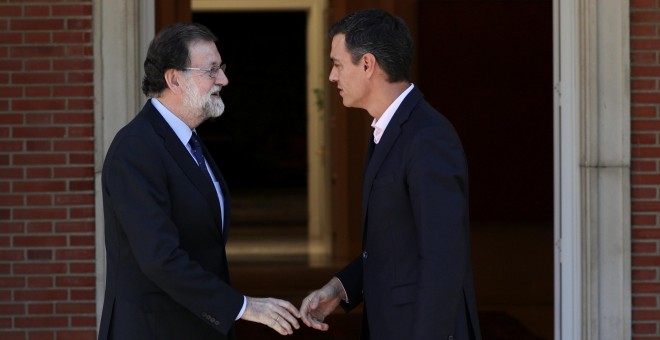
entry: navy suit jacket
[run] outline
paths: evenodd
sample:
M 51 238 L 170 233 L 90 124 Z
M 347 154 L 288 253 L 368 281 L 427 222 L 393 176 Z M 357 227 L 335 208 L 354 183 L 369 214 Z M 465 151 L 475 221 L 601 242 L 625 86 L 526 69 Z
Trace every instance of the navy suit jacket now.
M 109 149 L 103 166 L 102 183 L 107 261 L 106 291 L 98 339 L 144 340 L 149 339 L 224 339 L 233 337 L 232 326 L 243 304 L 243 296 L 230 287 L 225 247 L 229 226 L 226 222 L 223 236 L 219 201 L 215 189 L 171 128 L 149 100 L 139 114 L 116 135 Z M 208 151 L 204 147 L 204 154 L 223 190 L 225 221 L 229 220 L 229 193 L 220 172 Z
M 450 122 L 426 102 L 416 86 L 405 98 L 393 116 L 367 163 L 363 181 L 362 199 L 363 237 L 363 253 L 337 274 L 347 292 L 349 302 L 342 305 L 348 311 L 364 301 L 363 339 L 383 340 L 394 339 L 422 340 L 437 339 L 481 339 L 472 276 L 468 214 L 468 191 L 467 164 L 459 138 Z

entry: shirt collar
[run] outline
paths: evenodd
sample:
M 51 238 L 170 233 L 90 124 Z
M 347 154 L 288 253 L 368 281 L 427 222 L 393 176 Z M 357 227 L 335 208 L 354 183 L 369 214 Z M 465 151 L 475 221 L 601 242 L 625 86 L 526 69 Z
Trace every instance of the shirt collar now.
M 157 110 L 166 121 L 169 125 L 174 131 L 177 136 L 181 141 L 183 145 L 187 145 L 189 142 L 192 135 L 192 130 L 180 119 L 155 98 L 151 98 L 151 102 Z
M 374 143 L 378 144 L 386 128 L 393 116 L 405 97 L 409 94 L 414 87 L 414 84 L 410 84 L 410 86 L 398 96 L 396 100 L 387 108 L 383 114 L 379 119 L 374 119 L 371 125 L 374 129 Z

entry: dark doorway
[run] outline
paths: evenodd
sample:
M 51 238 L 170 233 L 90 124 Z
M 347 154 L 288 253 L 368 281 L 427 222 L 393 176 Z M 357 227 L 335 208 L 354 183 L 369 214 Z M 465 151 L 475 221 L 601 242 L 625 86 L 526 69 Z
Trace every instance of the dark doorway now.
M 499 334 L 508 339 L 551 339 L 553 335 L 553 250 L 553 77 L 552 0 L 521 1 L 517 0 L 469 1 L 444 0 L 419 0 L 419 84 L 428 101 L 452 121 L 461 137 L 469 163 L 470 189 L 470 215 L 472 227 L 474 275 L 483 330 L 494 338 Z
M 193 12 L 193 20 L 210 28 L 218 37 L 217 46 L 223 60 L 227 65 L 228 86 L 222 89 L 222 96 L 227 108 L 222 116 L 199 127 L 200 135 L 213 154 L 228 183 L 232 199 L 232 235 L 254 236 L 261 238 L 271 235 L 284 235 L 288 237 L 307 237 L 307 182 L 306 65 L 306 12 Z M 269 259 L 277 258 L 277 254 L 270 254 Z

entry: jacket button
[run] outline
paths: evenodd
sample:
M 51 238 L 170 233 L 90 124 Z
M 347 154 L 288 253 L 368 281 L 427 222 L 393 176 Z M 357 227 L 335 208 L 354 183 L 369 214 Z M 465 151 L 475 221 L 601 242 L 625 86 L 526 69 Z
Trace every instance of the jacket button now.
M 363 259 L 367 259 L 368 257 L 369 256 L 367 251 L 363 251 L 362 255 Z

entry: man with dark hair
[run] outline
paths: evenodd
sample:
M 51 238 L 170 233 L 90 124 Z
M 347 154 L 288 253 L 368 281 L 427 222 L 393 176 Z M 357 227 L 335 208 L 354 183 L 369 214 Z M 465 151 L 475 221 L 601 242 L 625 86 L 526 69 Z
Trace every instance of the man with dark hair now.
M 481 339 L 478 321 L 471 265 L 468 211 L 468 184 L 466 159 L 459 139 L 451 123 L 427 103 L 420 92 L 410 81 L 413 47 L 411 35 L 404 21 L 382 10 L 370 9 L 348 14 L 331 28 L 332 45 L 330 55 L 333 66 L 328 80 L 336 84 L 345 106 L 365 109 L 373 119 L 374 135 L 371 141 L 362 187 L 363 251 L 324 286 L 304 299 L 301 308 L 302 319 L 307 326 L 320 330 L 328 330 L 329 326 L 323 321 L 340 303 L 348 312 L 364 301 L 362 339 L 382 340 Z
M 233 324 L 239 318 L 267 325 L 283 335 L 291 334 L 298 325 L 299 312 L 291 303 L 278 299 L 245 297 L 230 286 L 225 247 L 229 233 L 230 199 L 226 184 L 214 160 L 196 135 L 195 128 L 207 119 L 220 116 L 225 108 L 219 91 L 228 84 L 224 65 L 215 44 L 216 38 L 206 27 L 194 24 L 176 24 L 161 31 L 150 44 L 144 67 L 143 92 L 150 98 L 136 117 L 117 133 L 109 149 L 103 166 L 102 183 L 107 259 L 106 291 L 98 339 L 140 340 L 151 339 L 234 339 Z

